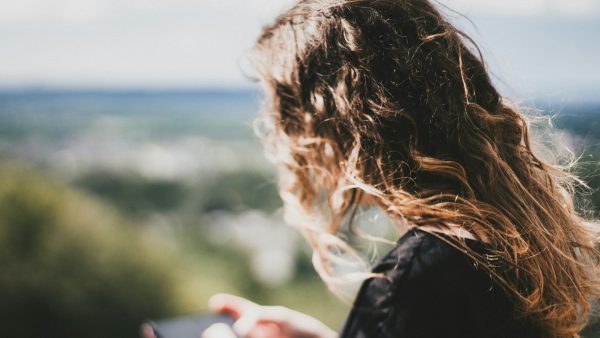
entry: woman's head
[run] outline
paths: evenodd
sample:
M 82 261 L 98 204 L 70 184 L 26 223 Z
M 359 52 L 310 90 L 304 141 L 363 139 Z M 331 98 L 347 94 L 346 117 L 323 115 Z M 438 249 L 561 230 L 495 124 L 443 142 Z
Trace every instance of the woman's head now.
M 475 45 L 447 21 L 429 1 L 420 0 L 304 0 L 284 13 L 261 33 L 251 55 L 266 96 L 264 111 L 261 115 L 265 146 L 280 170 L 280 185 L 287 221 L 299 226 L 315 248 L 314 262 L 321 275 L 327 278 L 332 254 L 351 250 L 336 234 L 345 223 L 351 223 L 356 208 L 366 200 L 385 211 L 392 219 L 416 226 L 460 227 L 491 240 L 493 254 L 483 258 L 469 252 L 514 293 L 523 310 L 552 334 L 568 336 L 578 329 L 589 309 L 588 298 L 599 291 L 596 267 L 599 259 L 592 232 L 575 212 L 570 193 L 574 177 L 540 160 L 531 150 L 527 124 L 519 113 L 504 102 L 492 84 Z

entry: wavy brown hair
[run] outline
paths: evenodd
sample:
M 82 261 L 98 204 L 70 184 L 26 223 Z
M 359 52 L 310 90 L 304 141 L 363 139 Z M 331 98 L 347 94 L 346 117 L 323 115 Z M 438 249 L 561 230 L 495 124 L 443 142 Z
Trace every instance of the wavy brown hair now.
M 581 182 L 565 168 L 547 163 L 533 153 L 529 133 L 529 124 L 522 114 L 504 101 L 492 83 L 476 46 L 469 38 L 450 24 L 431 3 L 425 0 L 305 0 L 297 3 L 263 30 L 250 55 L 266 94 L 260 130 L 268 154 L 280 170 L 280 193 L 284 203 L 287 221 L 300 227 L 314 248 L 313 263 L 326 282 L 334 281 L 330 262 L 345 253 L 354 254 L 352 248 L 337 235 L 344 224 L 351 222 L 357 208 L 367 202 L 384 210 L 391 219 L 416 227 L 427 225 L 445 229 L 461 228 L 488 242 L 491 248 L 485 256 L 474 252 L 462 241 L 450 243 L 478 262 L 512 294 L 521 313 L 547 337 L 577 337 L 587 321 L 592 301 L 600 296 L 598 236 L 595 222 L 586 221 L 573 202 L 574 190 Z

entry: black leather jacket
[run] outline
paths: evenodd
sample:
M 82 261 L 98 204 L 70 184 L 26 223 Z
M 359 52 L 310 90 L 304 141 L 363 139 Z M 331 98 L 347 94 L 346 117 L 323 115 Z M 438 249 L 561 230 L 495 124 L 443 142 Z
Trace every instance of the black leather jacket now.
M 370 278 L 363 283 L 352 308 L 341 331 L 340 338 L 431 338 L 435 337 L 458 338 L 480 337 L 484 338 L 518 338 L 522 337 L 533 338 L 542 336 L 524 319 L 516 318 L 511 299 L 499 285 L 495 283 L 484 269 L 477 267 L 472 260 L 455 248 L 433 235 L 413 227 L 398 240 L 397 244 L 380 262 L 372 271 L 384 273 L 390 279 Z M 470 239 L 465 239 L 468 246 L 476 250 L 486 250 L 487 244 Z M 458 240 L 451 235 L 440 234 L 455 243 Z

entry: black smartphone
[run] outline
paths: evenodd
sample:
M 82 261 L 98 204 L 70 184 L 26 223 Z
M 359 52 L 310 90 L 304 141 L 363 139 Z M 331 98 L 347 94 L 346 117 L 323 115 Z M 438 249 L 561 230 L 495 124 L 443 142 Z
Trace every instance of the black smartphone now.
M 156 338 L 200 338 L 202 332 L 215 323 L 223 323 L 232 326 L 236 319 L 226 314 L 199 314 L 172 318 L 155 321 L 148 321 L 142 325 L 141 333 L 143 338 L 149 338 L 147 330 L 151 330 L 153 334 Z

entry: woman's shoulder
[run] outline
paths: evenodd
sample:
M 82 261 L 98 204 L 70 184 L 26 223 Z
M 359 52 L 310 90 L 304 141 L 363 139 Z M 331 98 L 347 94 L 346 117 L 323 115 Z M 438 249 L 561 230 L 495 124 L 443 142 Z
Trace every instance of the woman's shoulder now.
M 491 277 L 468 256 L 450 243 L 457 243 L 458 239 L 443 234 L 439 236 L 414 228 L 409 230 L 400 237 L 395 246 L 373 267 L 372 272 L 378 274 L 384 278 L 374 277 L 366 280 L 362 285 L 355 302 L 355 306 L 374 308 L 383 308 L 396 302 L 395 298 L 408 290 L 414 294 L 419 293 L 437 294 L 444 297 L 449 294 L 457 294 L 463 292 L 472 293 L 476 292 L 480 294 L 498 287 L 494 285 Z M 466 239 L 468 245 L 471 249 L 479 251 L 487 249 L 484 243 Z
M 454 238 L 446 234 L 433 234 L 417 229 L 412 229 L 403 234 L 389 253 L 374 267 L 373 272 L 381 274 L 383 278 L 375 277 L 366 280 L 359 291 L 341 337 L 392 337 L 402 335 L 411 337 L 537 337 L 522 323 L 513 320 L 513 305 L 508 295 L 492 278 L 486 270 L 476 264 L 469 256 L 453 245 L 462 240 L 473 250 L 486 250 L 487 244 L 474 240 Z
M 432 233 L 415 228 L 411 228 L 398 239 L 395 246 L 374 266 L 373 272 L 382 273 L 394 280 L 405 279 L 419 275 L 442 274 L 447 271 L 455 275 L 458 268 L 473 270 L 479 270 L 479 266 L 464 251 L 458 243 L 462 241 L 473 251 L 481 253 L 488 249 L 488 244 L 469 238 L 459 238 L 443 233 Z

